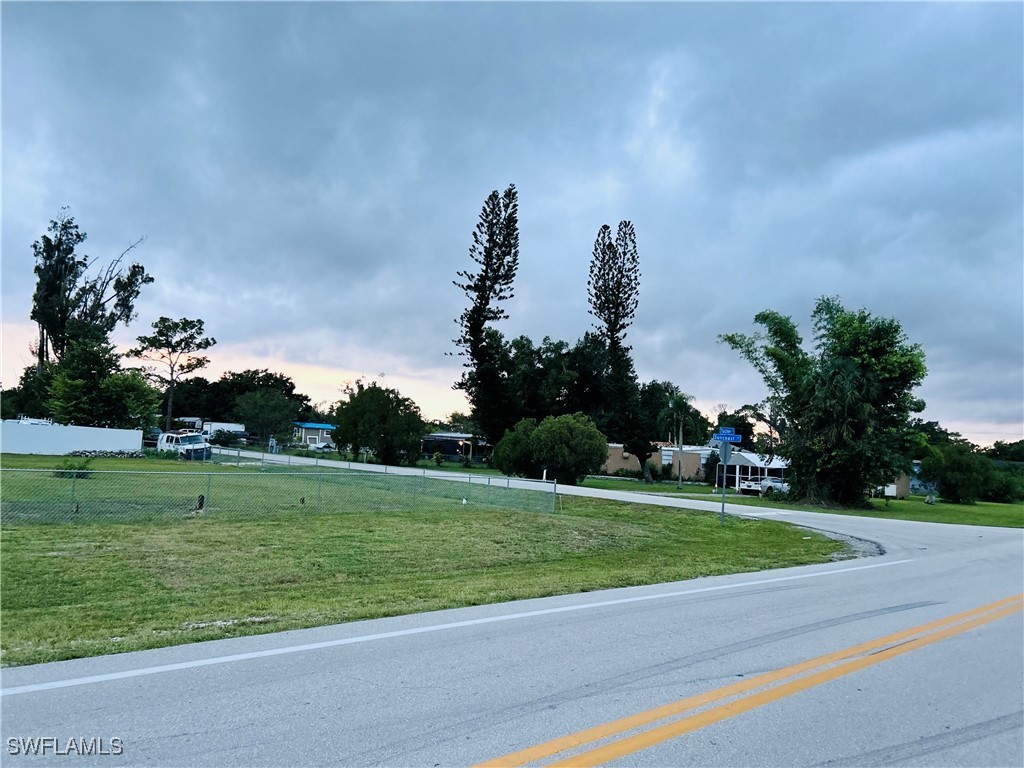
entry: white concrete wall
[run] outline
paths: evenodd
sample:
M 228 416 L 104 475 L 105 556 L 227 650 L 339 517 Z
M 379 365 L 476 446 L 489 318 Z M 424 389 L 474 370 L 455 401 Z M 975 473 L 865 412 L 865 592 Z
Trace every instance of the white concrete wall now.
M 5 453 L 62 455 L 78 450 L 134 451 L 142 448 L 142 431 L 73 426 L 23 424 L 13 420 L 5 420 L 0 425 L 0 451 Z

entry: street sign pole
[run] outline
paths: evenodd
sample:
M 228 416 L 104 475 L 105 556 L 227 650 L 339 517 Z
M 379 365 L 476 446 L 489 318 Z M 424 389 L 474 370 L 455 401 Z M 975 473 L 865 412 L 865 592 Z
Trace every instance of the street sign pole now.
M 719 449 L 722 468 L 722 500 L 720 518 L 720 525 L 725 526 L 725 514 L 727 471 L 728 464 L 731 458 L 732 446 L 731 442 L 722 442 Z
M 727 476 L 727 469 L 732 450 L 732 444 L 741 442 L 742 437 L 735 434 L 735 428 L 729 427 L 719 427 L 718 433 L 713 434 L 712 439 L 719 443 L 719 447 L 720 463 L 723 468 L 722 481 L 722 503 L 720 519 L 720 524 L 724 526 L 725 522 L 725 491 Z

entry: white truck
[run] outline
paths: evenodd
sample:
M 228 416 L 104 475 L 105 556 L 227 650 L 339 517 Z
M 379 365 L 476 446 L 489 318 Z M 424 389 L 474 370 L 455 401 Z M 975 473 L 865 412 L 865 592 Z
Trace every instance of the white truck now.
M 212 447 L 203 434 L 188 429 L 162 433 L 158 438 L 157 449 L 161 451 L 172 451 L 177 453 L 181 459 L 206 461 L 212 457 Z

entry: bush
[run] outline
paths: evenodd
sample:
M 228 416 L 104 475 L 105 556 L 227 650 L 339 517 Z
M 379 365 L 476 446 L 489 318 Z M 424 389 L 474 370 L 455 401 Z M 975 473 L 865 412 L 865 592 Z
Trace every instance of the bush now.
M 590 419 L 580 413 L 546 418 L 538 425 L 533 418 L 520 421 L 512 430 L 508 430 L 495 447 L 492 457 L 492 464 L 505 474 L 541 478 L 546 467 L 548 478 L 567 485 L 575 485 L 587 475 L 598 472 L 607 460 L 607 440 Z
M 528 477 L 539 478 L 541 474 L 538 464 L 533 456 L 532 437 L 537 427 L 536 419 L 528 418 L 520 421 L 511 430 L 507 430 L 501 440 L 496 444 L 492 456 L 492 465 L 504 474 Z
M 441 467 L 444 461 L 444 456 L 441 452 L 437 451 L 433 453 L 431 458 L 437 467 Z
M 581 413 L 556 417 L 548 417 L 536 428 L 531 437 L 534 460 L 547 467 L 549 477 L 562 484 L 575 485 L 587 475 L 598 471 L 606 463 L 608 456 L 607 439 L 590 419 Z
M 77 461 L 66 459 L 58 470 L 53 473 L 54 477 L 72 479 L 70 478 L 83 479 L 90 477 L 90 473 L 87 469 L 91 460 L 87 458 Z
M 142 451 L 145 458 L 169 460 L 176 460 L 180 458 L 179 454 L 175 451 L 171 450 L 158 450 L 154 448 L 147 448 Z
M 935 482 L 941 498 L 945 501 L 957 504 L 971 504 L 980 499 L 993 472 L 991 460 L 984 456 L 975 452 L 972 445 L 965 443 L 948 443 L 936 447 L 935 454 L 922 460 L 921 478 L 927 482 Z
M 720 462 L 720 458 L 716 451 L 709 454 L 704 465 L 704 482 L 714 488 L 717 481 L 717 467 Z
M 240 435 L 224 430 L 216 430 L 208 441 L 213 445 L 223 447 L 231 447 L 241 441 Z
M 1024 500 L 1024 471 L 1018 468 L 1001 468 L 994 465 L 982 491 L 981 498 L 985 501 L 1000 503 L 1013 503 Z

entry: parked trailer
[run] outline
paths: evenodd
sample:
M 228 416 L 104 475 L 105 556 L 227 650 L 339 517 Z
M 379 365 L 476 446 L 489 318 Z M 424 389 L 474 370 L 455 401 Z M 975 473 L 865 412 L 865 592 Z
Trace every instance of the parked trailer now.
M 212 422 L 208 421 L 202 423 L 202 434 L 208 438 L 214 435 L 216 432 L 221 431 L 236 434 L 244 433 L 246 430 L 244 424 L 238 423 L 232 423 Z

